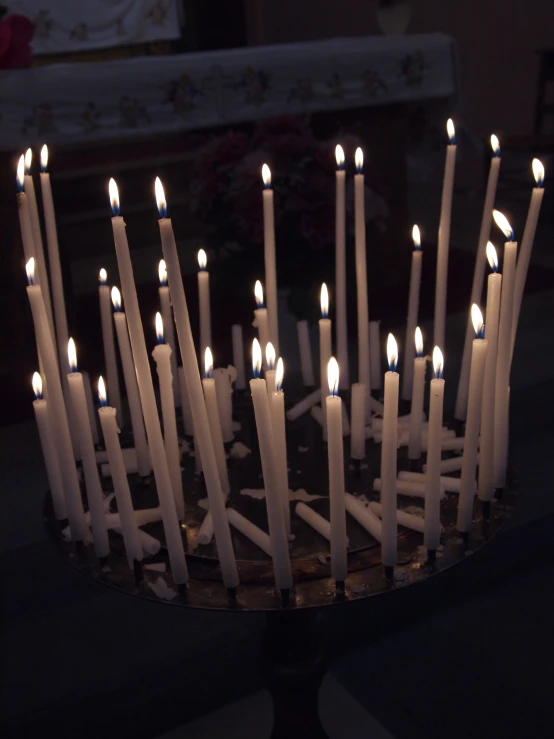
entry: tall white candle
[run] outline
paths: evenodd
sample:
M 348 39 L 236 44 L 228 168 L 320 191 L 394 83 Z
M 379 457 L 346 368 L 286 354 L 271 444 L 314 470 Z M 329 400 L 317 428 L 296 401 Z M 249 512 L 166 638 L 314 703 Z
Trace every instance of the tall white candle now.
M 99 442 L 97 418 L 94 406 L 90 381 L 89 373 L 83 370 L 82 375 L 85 392 L 89 422 L 93 441 L 96 446 Z
M 315 384 L 312 358 L 310 341 L 308 323 L 304 320 L 297 322 L 297 329 L 301 367 L 303 383 L 305 387 L 313 387 Z
M 110 395 L 112 403 L 112 407 L 116 408 L 118 424 L 122 424 L 121 402 L 114 337 L 112 312 L 111 308 L 110 289 L 107 284 L 107 272 L 103 267 L 99 272 L 99 298 L 104 355 L 108 387 L 110 387 Z
M 47 401 L 43 398 L 42 387 L 42 379 L 39 373 L 35 371 L 32 382 L 35 398 L 33 405 L 42 448 L 55 515 L 57 520 L 62 520 L 67 517 L 62 477 L 58 455 L 49 415 Z
M 271 543 L 269 535 L 235 510 L 231 508 L 227 508 L 227 514 L 230 524 L 248 538 L 270 557 L 271 555 Z
M 470 373 L 468 403 L 465 432 L 465 439 L 458 508 L 457 527 L 460 532 L 466 532 L 470 530 L 473 510 L 473 505 L 476 489 L 476 471 L 479 435 L 482 409 L 483 382 L 488 341 L 484 337 L 484 328 L 483 317 L 478 307 L 475 303 L 472 307 L 472 316 L 476 338 L 473 342 Z
M 140 314 L 124 219 L 119 215 L 119 197 L 115 181 L 110 179 L 110 199 L 113 213 L 112 224 L 116 252 L 123 296 L 125 303 L 130 338 L 146 430 L 164 527 L 173 579 L 178 585 L 188 582 L 188 573 L 172 487 L 157 408 L 149 362 Z
M 213 370 L 213 376 L 215 383 L 219 414 L 223 440 L 226 444 L 234 440 L 232 414 L 232 386 L 230 373 L 228 368 L 218 368 Z
M 274 438 L 279 492 L 283 507 L 284 522 L 287 535 L 291 534 L 287 455 L 286 440 L 285 405 L 285 401 L 283 389 L 284 366 L 282 358 L 278 359 L 275 380 L 275 390 L 269 396 L 271 420 Z
M 331 575 L 337 582 L 344 582 L 348 574 L 345 497 L 342 414 L 342 400 L 338 395 L 339 373 L 339 367 L 335 358 L 331 357 L 328 363 L 328 376 L 329 394 L 326 398 L 326 407 L 328 442 L 329 487 L 330 509 L 331 548 Z
M 102 488 L 96 461 L 94 445 L 90 428 L 87 405 L 82 375 L 78 372 L 76 351 L 74 341 L 70 338 L 68 342 L 68 361 L 71 371 L 67 377 L 73 410 L 77 428 L 79 432 L 79 443 L 81 452 L 89 510 L 91 519 L 94 548 L 97 557 L 106 557 L 110 550 L 108 539 L 108 532 L 105 519 L 105 513 Z
M 239 583 L 238 570 L 234 554 L 229 526 L 225 510 L 225 506 L 209 424 L 192 333 L 187 303 L 181 276 L 180 266 L 171 221 L 167 216 L 167 205 L 161 182 L 157 177 L 155 187 L 160 218 L 159 223 L 163 253 L 167 265 L 169 285 L 172 299 L 179 343 L 194 426 L 195 445 L 202 462 L 210 509 L 213 519 L 215 537 L 223 580 L 227 588 L 235 588 Z
M 210 290 L 209 273 L 207 270 L 207 256 L 204 249 L 200 249 L 198 253 L 198 263 L 199 267 L 198 278 L 199 309 L 200 333 L 200 349 L 199 356 L 204 357 L 206 346 L 212 346 L 211 321 L 211 311 Z
M 221 427 L 217 398 L 215 381 L 213 378 L 213 357 L 210 347 L 207 347 L 205 354 L 205 377 L 202 381 L 207 412 L 210 430 L 212 438 L 221 485 L 222 489 L 226 496 L 229 495 L 230 489 L 227 468 L 225 451 Z
M 319 321 L 320 363 L 320 381 L 322 404 L 323 408 L 325 398 L 329 395 L 329 388 L 327 376 L 327 370 L 329 361 L 332 355 L 331 336 L 331 321 L 328 317 L 329 302 L 327 286 L 324 282 L 321 287 L 320 300 L 322 317 Z
M 25 190 L 25 168 L 24 155 L 21 155 L 17 167 L 16 180 L 18 211 L 22 243 L 26 262 L 35 257 L 35 250 L 28 196 Z M 39 279 L 39 274 L 37 270 L 37 276 Z
M 183 521 L 185 512 L 182 482 L 180 452 L 177 430 L 173 392 L 171 361 L 171 347 L 164 342 L 164 327 L 161 315 L 158 311 L 155 318 L 157 344 L 152 353 L 156 365 L 159 383 L 162 412 L 164 444 L 170 474 L 171 482 L 178 518 Z
M 410 282 L 408 300 L 408 308 L 406 334 L 403 377 L 402 380 L 402 398 L 407 401 L 412 399 L 415 346 L 412 340 L 418 321 L 420 293 L 422 262 L 421 239 L 420 230 L 418 226 L 414 225 L 412 231 L 413 245 Z
M 382 386 L 381 354 L 380 321 L 369 321 L 369 328 L 370 366 L 370 375 L 372 379 L 372 385 L 374 390 L 380 390 Z
M 194 429 L 190 404 L 188 394 L 184 369 L 181 365 L 178 368 L 178 373 L 180 392 L 182 413 L 184 432 L 186 436 L 194 436 Z
M 393 335 L 389 334 L 387 342 L 387 354 L 389 370 L 385 375 L 384 382 L 384 405 L 381 462 L 381 501 L 383 514 L 382 519 L 382 562 L 385 567 L 394 567 L 397 560 L 397 497 L 396 486 L 397 464 L 397 428 L 399 389 L 399 376 L 396 370 L 398 362 L 398 350 L 396 341 Z
M 133 361 L 126 316 L 122 310 L 120 290 L 114 286 L 111 292 L 111 296 L 114 309 L 114 318 L 126 389 L 137 460 L 137 469 L 140 476 L 144 477 L 150 474 L 152 467 L 149 450 L 147 444 L 135 366 Z
M 354 383 L 351 387 L 351 458 L 358 460 L 364 459 L 366 455 L 365 440 L 365 409 L 366 405 L 365 398 L 366 391 L 365 386 L 361 383 Z
M 492 133 L 491 138 L 491 145 L 493 154 L 491 160 L 484 204 L 480 231 L 474 269 L 474 273 L 470 301 L 470 306 L 481 302 L 485 272 L 486 260 L 486 246 L 489 238 L 501 159 L 499 142 L 497 136 Z M 463 421 L 466 417 L 468 396 L 469 376 L 473 337 L 473 328 L 469 310 L 464 345 L 455 408 L 455 418 Z
M 425 546 L 429 552 L 436 552 L 440 543 L 440 500 L 441 496 L 440 473 L 440 466 L 442 450 L 442 445 L 441 435 L 443 418 L 444 388 L 445 382 L 442 378 L 443 372 L 443 356 L 439 347 L 435 346 L 433 353 L 434 378 L 430 381 L 429 424 L 427 446 L 427 464 L 425 480 L 425 518 L 424 541 Z
M 261 348 L 258 341 L 254 338 L 253 351 L 253 362 L 254 378 L 250 381 L 262 467 L 273 563 L 276 587 L 281 590 L 292 588 L 292 576 L 282 501 L 279 491 L 276 454 L 265 380 L 258 377 L 261 370 Z
M 420 328 L 416 327 L 415 332 L 414 343 L 416 354 L 413 363 L 412 401 L 409 428 L 409 436 L 408 455 L 409 459 L 419 459 L 421 455 L 421 442 L 424 398 L 426 366 L 427 360 L 423 353 L 423 338 Z
M 267 387 L 268 397 L 275 391 L 276 363 L 277 358 L 275 350 L 272 343 L 270 342 L 265 346 L 265 351 L 267 368 L 264 373 Z
M 345 156 L 342 146 L 337 145 L 335 151 L 337 167 L 336 174 L 336 201 L 335 224 L 335 279 L 336 301 L 336 342 L 338 363 L 341 369 L 342 385 L 347 388 L 350 384 L 349 373 L 347 315 L 346 249 L 345 244 L 346 231 L 345 222 Z
M 275 242 L 274 209 L 274 200 L 270 169 L 266 163 L 262 168 L 262 177 L 264 186 L 263 195 L 264 241 L 265 282 L 267 297 L 267 304 L 269 327 L 269 339 L 274 345 L 277 355 L 279 355 L 278 305 L 277 300 L 277 284 Z
M 159 292 L 160 305 L 164 328 L 164 332 L 166 343 L 171 347 L 171 363 L 172 379 L 175 407 L 180 407 L 181 403 L 177 367 L 177 355 L 175 337 L 173 313 L 168 285 L 167 284 L 167 271 L 165 261 L 163 259 L 159 261 L 158 273 L 160 285 Z
M 262 283 L 258 280 L 255 284 L 254 292 L 257 307 L 254 312 L 255 321 L 258 331 L 258 338 L 262 349 L 263 365 L 265 370 L 267 366 L 265 356 L 265 350 L 267 345 L 270 341 L 270 331 L 268 315 L 268 309 L 264 307 L 264 297 Z
M 445 347 L 445 333 L 446 311 L 448 269 L 452 200 L 456 155 L 455 132 L 453 121 L 448 118 L 447 129 L 449 141 L 446 155 L 441 204 L 441 210 L 438 237 L 437 266 L 436 275 L 434 329 L 434 345 Z
M 366 388 L 366 422 L 371 422 L 371 414 L 369 400 L 371 393 L 370 368 L 368 300 L 366 254 L 365 200 L 365 193 L 363 169 L 363 153 L 361 148 L 357 148 L 355 154 L 356 173 L 354 178 L 355 190 L 355 243 L 356 265 L 357 309 L 358 333 L 358 382 L 364 384 Z
M 243 340 L 243 334 L 242 325 L 238 324 L 234 324 L 232 327 L 232 337 L 233 361 L 237 374 L 235 385 L 237 390 L 242 390 L 246 388 L 245 369 L 245 360 Z

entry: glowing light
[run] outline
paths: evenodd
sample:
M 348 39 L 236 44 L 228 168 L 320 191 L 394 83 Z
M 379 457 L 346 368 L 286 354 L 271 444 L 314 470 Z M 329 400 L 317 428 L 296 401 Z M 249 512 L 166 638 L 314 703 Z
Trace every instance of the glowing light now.
M 281 392 L 283 383 L 284 375 L 284 364 L 283 360 L 280 356 L 277 362 L 276 366 L 275 383 L 275 392 Z
M 263 288 L 261 283 L 258 279 L 255 284 L 254 292 L 257 308 L 259 309 L 264 307 L 264 301 Z
M 99 270 L 99 274 L 98 278 L 101 285 L 106 285 L 107 283 L 107 273 L 106 269 L 102 268 Z
M 114 178 L 110 178 L 109 183 L 109 195 L 112 212 L 113 216 L 119 216 L 120 212 L 120 201 L 118 189 L 117 185 Z
M 252 354 L 253 374 L 254 378 L 259 378 L 261 370 L 262 362 L 262 352 L 261 347 L 259 341 L 255 338 L 253 341 L 252 350 Z
M 322 318 L 326 319 L 328 317 L 329 307 L 329 301 L 328 290 L 326 284 L 327 283 L 323 283 L 321 288 L 320 297 L 320 301 Z
M 24 178 L 25 168 L 24 159 L 24 155 L 21 155 L 19 159 L 17 168 L 16 173 L 16 186 L 18 192 L 24 192 Z
M 162 345 L 164 342 L 164 333 L 163 320 L 160 312 L 157 312 L 155 318 L 155 324 L 157 343 Z
M 35 396 L 37 400 L 41 400 L 43 396 L 42 385 L 42 380 L 41 376 L 38 372 L 34 372 L 32 379 L 32 385 Z
M 502 230 L 504 234 L 510 241 L 514 241 L 514 232 L 509 222 L 506 217 L 503 213 L 497 210 L 493 210 L 493 217 L 497 226 Z
M 32 149 L 30 148 L 29 147 L 25 153 L 24 163 L 25 165 L 25 174 L 29 175 L 31 174 L 31 170 L 33 155 Z
M 121 311 L 121 294 L 119 290 L 116 286 L 113 286 L 111 292 L 111 298 L 114 309 L 117 312 Z
M 156 177 L 155 182 L 155 194 L 157 206 L 160 218 L 166 218 L 168 213 L 167 203 L 163 186 L 159 177 Z
M 421 245 L 421 237 L 420 230 L 418 225 L 414 225 L 412 231 L 412 237 L 415 250 L 416 249 L 420 249 Z
M 497 273 L 499 265 L 497 252 L 495 247 L 490 240 L 489 242 L 488 240 L 486 248 L 486 256 L 492 271 Z
M 35 285 L 35 261 L 34 257 L 31 257 L 26 264 L 26 271 L 28 283 L 30 285 Z
M 471 316 L 474 329 L 477 338 L 484 338 L 484 322 L 482 313 L 479 307 L 474 303 L 471 308 Z
M 387 341 L 387 354 L 389 370 L 392 372 L 395 372 L 397 367 L 398 361 L 398 348 L 396 340 L 392 333 L 389 333 Z
M 448 138 L 450 144 L 455 144 L 456 139 L 455 136 L 455 127 L 452 119 L 450 118 L 449 118 L 446 125 Z
M 161 259 L 159 263 L 158 271 L 160 286 L 167 286 L 168 281 L 166 263 L 164 259 Z
M 276 358 L 276 354 L 275 349 L 272 343 L 268 342 L 266 346 L 266 358 L 267 366 L 269 370 L 274 370 L 275 366 Z
M 48 167 L 48 148 L 46 144 L 41 148 L 40 157 L 40 168 L 41 172 L 46 172 Z
M 68 359 L 70 368 L 72 372 L 77 372 L 78 368 L 77 360 L 76 347 L 74 340 L 70 336 L 68 343 Z
M 339 377 L 339 366 L 337 361 L 335 357 L 331 357 L 328 363 L 328 383 L 330 394 L 335 397 L 338 393 Z
M 206 347 L 205 352 L 205 360 L 204 364 L 205 370 L 205 378 L 211 378 L 213 373 L 213 356 L 210 347 Z
M 98 394 L 99 398 L 100 406 L 103 407 L 107 406 L 108 401 L 106 388 L 104 380 L 101 375 L 98 380 Z
M 264 163 L 262 167 L 262 178 L 265 188 L 268 189 L 272 187 L 271 171 L 268 165 Z
M 362 148 L 358 147 L 355 152 L 355 163 L 356 171 L 358 174 L 362 173 L 363 169 L 363 162 L 364 160 Z
M 335 156 L 338 169 L 340 170 L 344 169 L 345 161 L 345 155 L 342 147 L 339 143 L 335 149 Z
M 433 352 L 433 356 L 432 358 L 435 378 L 441 379 L 443 375 L 444 362 L 443 355 L 439 347 L 435 345 Z
M 419 358 L 423 356 L 423 349 L 424 349 L 422 332 L 419 326 L 415 330 L 415 340 L 416 354 Z
M 538 187 L 542 187 L 544 182 L 545 169 L 542 163 L 539 159 L 535 158 L 532 161 L 532 169 L 534 177 Z
M 492 134 L 490 139 L 491 147 L 493 152 L 493 156 L 500 156 L 500 145 L 498 137 L 494 134 Z
M 206 269 L 207 263 L 207 257 L 206 253 L 204 249 L 200 249 L 198 252 L 198 260 L 199 268 L 202 272 Z

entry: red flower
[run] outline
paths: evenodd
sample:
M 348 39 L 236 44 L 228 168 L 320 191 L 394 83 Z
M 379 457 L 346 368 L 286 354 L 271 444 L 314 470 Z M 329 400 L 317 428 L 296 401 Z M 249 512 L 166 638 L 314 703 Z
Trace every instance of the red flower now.
M 26 17 L 19 15 L 11 15 L 0 21 L 0 69 L 13 69 L 28 66 L 32 58 L 32 54 L 30 44 L 34 34 L 34 24 Z

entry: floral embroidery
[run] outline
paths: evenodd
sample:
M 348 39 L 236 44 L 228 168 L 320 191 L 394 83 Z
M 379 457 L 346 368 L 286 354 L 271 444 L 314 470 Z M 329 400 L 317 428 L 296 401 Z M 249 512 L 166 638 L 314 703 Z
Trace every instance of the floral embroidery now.
M 121 119 L 121 125 L 125 127 L 135 128 L 142 123 L 151 123 L 151 118 L 145 106 L 141 105 L 137 98 L 133 98 L 126 96 L 124 96 L 120 99 L 119 108 Z
M 266 101 L 266 93 L 269 88 L 270 75 L 264 70 L 258 69 L 248 66 L 244 71 L 237 84 L 238 88 L 244 91 L 246 103 L 259 105 Z
M 151 21 L 152 25 L 163 26 L 168 18 L 168 9 L 167 5 L 166 0 L 155 0 L 147 16 Z
M 334 73 L 331 78 L 331 79 L 327 81 L 327 86 L 329 90 L 330 96 L 334 98 L 342 98 L 344 93 L 343 85 L 341 77 L 338 73 Z
M 199 87 L 197 87 L 188 73 L 183 73 L 178 79 L 170 81 L 166 93 L 165 102 L 169 102 L 173 105 L 174 112 L 182 114 L 189 112 L 196 107 L 195 100 L 203 94 Z
M 39 38 L 49 38 L 52 29 L 54 24 L 49 10 L 40 10 L 35 17 L 33 21 L 35 25 L 35 36 Z
M 82 22 L 76 25 L 72 30 L 69 37 L 78 41 L 86 41 L 89 37 L 88 27 L 86 23 Z
M 99 128 L 101 126 L 98 122 L 100 114 L 94 102 L 89 102 L 84 109 L 81 115 L 81 123 L 85 132 L 89 133 Z
M 57 128 L 54 122 L 52 106 L 47 103 L 41 103 L 33 106 L 31 115 L 23 121 L 22 132 L 27 133 L 31 129 L 36 129 L 38 134 L 41 135 L 57 131 Z
M 363 75 L 363 79 L 364 89 L 369 96 L 373 98 L 388 92 L 388 88 L 379 75 L 380 74 L 373 69 L 366 69 Z
M 428 65 L 427 65 L 422 51 L 418 50 L 410 54 L 408 54 L 400 60 L 400 76 L 404 78 L 405 83 L 409 86 L 418 86 L 422 84 L 425 71 L 428 69 Z
M 305 78 L 297 81 L 297 82 L 289 91 L 288 98 L 288 102 L 300 101 L 302 104 L 314 98 L 314 95 L 312 82 L 310 78 Z

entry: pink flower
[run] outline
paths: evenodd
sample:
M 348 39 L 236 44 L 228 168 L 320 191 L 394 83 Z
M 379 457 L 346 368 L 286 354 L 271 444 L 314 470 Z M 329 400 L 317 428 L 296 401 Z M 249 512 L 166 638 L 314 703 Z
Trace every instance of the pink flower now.
M 29 66 L 32 58 L 32 54 L 30 44 L 34 34 L 34 24 L 27 18 L 20 15 L 11 15 L 0 21 L 0 69 L 11 69 Z

